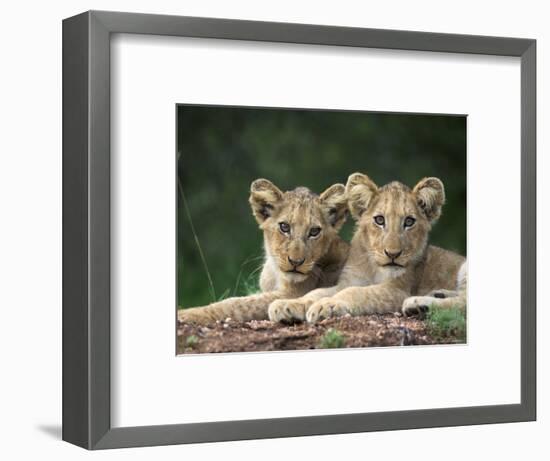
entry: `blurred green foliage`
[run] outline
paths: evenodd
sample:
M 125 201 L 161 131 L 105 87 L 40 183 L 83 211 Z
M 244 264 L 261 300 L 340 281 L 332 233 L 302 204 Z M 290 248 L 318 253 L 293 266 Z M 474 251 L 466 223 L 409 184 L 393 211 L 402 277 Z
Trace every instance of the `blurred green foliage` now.
M 426 325 L 428 333 L 435 339 L 441 339 L 449 337 L 454 337 L 459 342 L 465 342 L 467 325 L 466 318 L 466 312 L 458 307 L 446 308 L 438 308 L 434 306 L 430 306 L 426 320 Z
M 327 349 L 332 348 L 341 348 L 345 347 L 345 336 L 340 332 L 332 328 L 330 328 L 323 336 L 320 341 L 319 348 L 323 348 Z
M 284 191 L 301 185 L 319 193 L 334 183 L 345 183 L 348 176 L 355 171 L 366 173 L 379 185 L 398 180 L 412 187 L 424 176 L 438 176 L 446 186 L 447 202 L 440 220 L 432 232 L 431 243 L 466 254 L 466 116 L 452 116 L 331 111 L 240 108 L 179 105 L 177 110 L 178 188 L 178 304 L 183 307 L 204 305 L 227 296 L 240 295 L 255 291 L 262 262 L 262 236 L 250 211 L 248 200 L 250 182 L 259 177 L 268 178 Z M 342 233 L 348 241 L 354 229 L 350 218 Z

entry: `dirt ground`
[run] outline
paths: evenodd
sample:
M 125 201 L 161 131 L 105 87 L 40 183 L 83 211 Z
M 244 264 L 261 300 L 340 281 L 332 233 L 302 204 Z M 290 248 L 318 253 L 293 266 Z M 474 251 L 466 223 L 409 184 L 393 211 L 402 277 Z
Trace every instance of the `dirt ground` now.
M 451 336 L 443 337 L 434 337 L 430 335 L 425 321 L 414 318 L 406 318 L 396 314 L 381 315 L 375 314 L 362 317 L 345 317 L 328 319 L 316 324 L 301 323 L 293 325 L 285 325 L 268 321 L 235 322 L 230 319 L 206 326 L 198 326 L 186 324 L 179 324 L 177 329 L 178 341 L 178 354 L 214 352 L 232 352 L 273 351 L 314 349 L 330 347 L 340 347 L 351 348 L 377 346 L 397 346 L 439 344 L 448 344 L 464 342 Z

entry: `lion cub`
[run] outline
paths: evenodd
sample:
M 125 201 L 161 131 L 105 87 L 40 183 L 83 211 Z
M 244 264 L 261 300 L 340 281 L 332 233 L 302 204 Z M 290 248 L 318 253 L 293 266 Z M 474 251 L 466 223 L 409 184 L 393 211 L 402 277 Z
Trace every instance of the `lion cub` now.
M 445 307 L 455 306 L 466 308 L 466 287 L 467 269 L 465 257 L 428 244 L 428 237 L 432 226 L 440 216 L 445 197 L 443 182 L 436 178 L 424 178 L 412 190 L 398 181 L 379 187 L 365 175 L 356 173 L 349 177 L 346 187 L 349 208 L 357 224 L 348 259 L 336 287 L 315 290 L 298 299 L 274 301 L 269 308 L 269 318 L 275 321 L 307 320 L 313 322 L 326 318 L 348 314 L 355 315 L 390 312 L 400 310 L 407 315 L 419 314 L 434 305 Z
M 283 192 L 267 179 L 258 179 L 252 183 L 249 200 L 253 214 L 263 232 L 264 238 L 265 261 L 260 278 L 260 286 L 262 293 L 243 297 L 234 297 L 202 307 L 178 310 L 178 321 L 204 324 L 228 318 L 241 321 L 268 319 L 268 305 L 275 300 L 299 297 L 316 288 L 333 286 L 337 281 L 349 253 L 349 244 L 339 238 L 338 232 L 347 218 L 348 210 L 344 184 L 332 185 L 320 195 L 314 194 L 308 188 L 300 187 L 291 191 Z

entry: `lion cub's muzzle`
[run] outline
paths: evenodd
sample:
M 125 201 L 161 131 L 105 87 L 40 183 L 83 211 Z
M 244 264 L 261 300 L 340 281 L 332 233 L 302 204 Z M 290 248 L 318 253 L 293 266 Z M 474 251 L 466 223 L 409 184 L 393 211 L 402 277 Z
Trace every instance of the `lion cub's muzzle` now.
M 402 250 L 391 250 L 385 249 L 384 252 L 385 258 L 386 256 L 385 261 L 382 266 L 389 267 L 393 267 L 400 268 L 404 267 L 404 263 L 403 265 L 402 262 L 399 258 L 402 256 L 403 252 Z
M 288 276 L 294 278 L 299 279 L 305 276 L 309 275 L 311 269 L 311 265 L 306 263 L 306 259 L 303 257 L 292 257 L 288 256 L 281 268 Z
M 305 258 L 296 259 L 292 259 L 290 256 L 286 258 L 291 267 L 290 272 L 302 272 L 298 269 L 305 263 Z

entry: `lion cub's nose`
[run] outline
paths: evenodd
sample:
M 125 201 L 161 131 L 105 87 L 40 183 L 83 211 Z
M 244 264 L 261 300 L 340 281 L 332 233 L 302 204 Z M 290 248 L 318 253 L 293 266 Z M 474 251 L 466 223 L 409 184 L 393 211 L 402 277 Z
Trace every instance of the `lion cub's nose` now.
M 402 253 L 402 251 L 392 251 L 384 250 L 386 256 L 392 260 L 394 260 L 398 258 Z
M 297 260 L 291 259 L 289 256 L 288 259 L 289 263 L 295 267 L 297 267 L 303 264 L 305 260 L 305 258 L 304 258 Z

